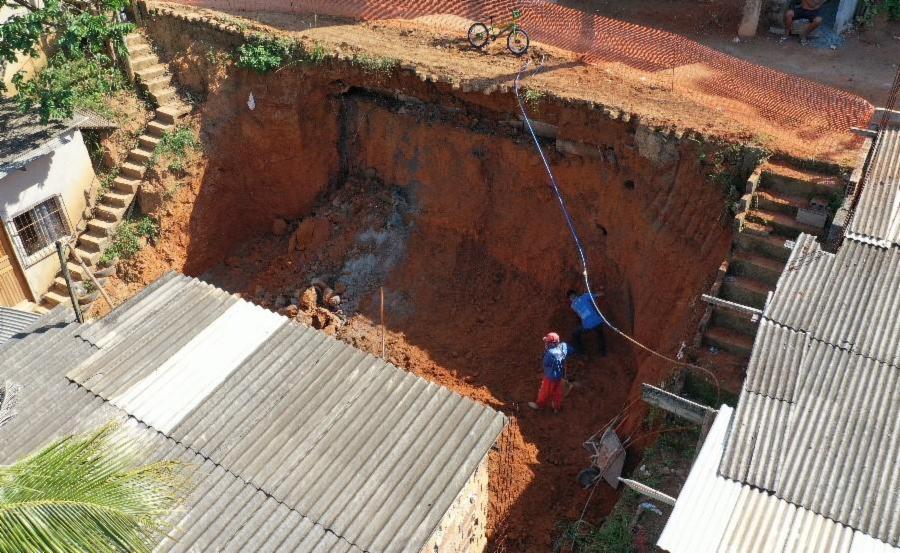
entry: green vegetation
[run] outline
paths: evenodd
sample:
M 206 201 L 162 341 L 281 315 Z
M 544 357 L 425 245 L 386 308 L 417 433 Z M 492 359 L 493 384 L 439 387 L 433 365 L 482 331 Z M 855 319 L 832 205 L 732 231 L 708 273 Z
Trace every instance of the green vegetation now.
M 183 172 L 185 168 L 185 160 L 189 149 L 190 151 L 202 148 L 200 143 L 190 128 L 182 127 L 174 130 L 165 132 L 153 152 L 148 162 L 148 167 L 155 167 L 161 159 L 168 160 L 167 167 L 170 171 L 177 172 Z
M 545 98 L 546 94 L 545 92 L 530 88 L 525 88 L 523 96 L 526 104 L 533 109 L 537 108 L 539 103 Z
M 158 223 L 148 215 L 136 221 L 129 220 L 122 223 L 117 230 L 111 243 L 104 252 L 100 260 L 101 264 L 107 264 L 116 259 L 127 260 L 136 256 L 141 249 L 143 238 L 154 239 L 158 237 L 160 231 Z
M 259 73 L 266 73 L 277 69 L 291 60 L 294 48 L 290 41 L 282 39 L 275 39 L 262 36 L 257 36 L 237 48 L 236 62 L 239 67 L 250 69 Z
M 124 80 L 110 55 L 125 55 L 124 37 L 134 29 L 131 24 L 117 22 L 113 15 L 125 7 L 127 0 L 46 0 L 43 8 L 34 8 L 29 4 L 15 0 L 0 0 L 0 6 L 22 6 L 28 11 L 23 15 L 16 15 L 0 26 L 0 62 L 14 63 L 21 55 L 37 57 L 43 44 L 53 41 L 55 51 L 48 61 L 48 66 L 33 80 L 25 81 L 23 72 L 17 72 L 11 80 L 18 90 L 17 97 L 22 110 L 30 110 L 36 106 L 44 122 L 71 116 L 75 108 L 84 107 L 108 114 L 103 105 L 102 98 L 124 85 Z
M 316 43 L 311 50 L 298 43 L 286 39 L 269 37 L 258 35 L 239 46 L 234 56 L 238 66 L 255 71 L 262 74 L 279 69 L 286 66 L 299 63 L 321 64 L 333 56 L 321 44 Z M 381 67 L 385 58 L 367 58 L 373 67 Z
M 70 117 L 76 108 L 84 108 L 92 110 L 106 117 L 116 117 L 105 101 L 112 93 L 125 87 L 126 82 L 121 72 L 116 68 L 103 56 L 88 58 L 71 59 L 60 53 L 56 53 L 48 61 L 48 65 L 33 79 L 24 82 L 21 74 L 14 75 L 13 81 L 18 91 L 17 99 L 23 112 L 37 108 L 43 122 Z
M 119 168 L 117 167 L 109 171 L 98 175 L 99 185 L 99 192 L 101 196 L 109 192 L 112 188 L 113 181 L 118 177 L 119 173 Z
M 190 485 L 185 465 L 176 461 L 163 461 L 144 466 L 138 466 L 138 460 L 144 457 L 142 449 L 116 435 L 117 426 L 111 423 L 89 434 L 66 437 L 11 465 L 0 467 L 0 551 L 117 551 L 150 552 L 166 531 L 166 517 L 183 502 Z
M 382 75 L 387 75 L 394 71 L 400 64 L 399 60 L 394 58 L 380 57 L 376 57 L 365 55 L 361 55 L 354 58 L 353 64 L 367 72 Z
M 864 25 L 870 25 L 880 14 L 886 14 L 889 20 L 896 21 L 900 20 L 900 0 L 864 0 L 864 8 L 861 15 L 857 20 Z

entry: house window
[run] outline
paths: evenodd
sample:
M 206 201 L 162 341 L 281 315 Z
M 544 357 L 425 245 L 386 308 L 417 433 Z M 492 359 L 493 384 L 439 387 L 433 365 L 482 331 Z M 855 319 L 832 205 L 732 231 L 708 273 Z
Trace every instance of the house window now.
M 33 264 L 43 258 L 57 240 L 66 237 L 69 233 L 69 227 L 60 196 L 55 196 L 38 204 L 32 208 L 12 218 L 16 244 L 23 255 L 23 262 L 27 265 Z

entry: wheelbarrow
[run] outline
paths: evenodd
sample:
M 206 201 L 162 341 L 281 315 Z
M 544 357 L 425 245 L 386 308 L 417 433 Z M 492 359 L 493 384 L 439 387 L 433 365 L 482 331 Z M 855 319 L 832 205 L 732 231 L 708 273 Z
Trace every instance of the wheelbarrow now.
M 578 476 L 578 480 L 581 486 L 586 489 L 591 488 L 602 479 L 606 481 L 614 489 L 618 487 L 626 456 L 626 452 L 620 439 L 611 425 L 601 433 L 596 434 L 582 444 L 591 456 L 591 466 L 581 471 Z

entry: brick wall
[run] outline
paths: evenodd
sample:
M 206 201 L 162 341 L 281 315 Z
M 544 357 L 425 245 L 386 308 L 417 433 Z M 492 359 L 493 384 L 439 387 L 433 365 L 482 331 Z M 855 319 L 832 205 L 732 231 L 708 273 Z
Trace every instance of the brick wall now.
M 421 552 L 422 553 L 480 553 L 484 551 L 487 543 L 486 532 L 486 521 L 489 501 L 488 492 L 488 477 L 487 458 L 485 458 L 460 492 Z

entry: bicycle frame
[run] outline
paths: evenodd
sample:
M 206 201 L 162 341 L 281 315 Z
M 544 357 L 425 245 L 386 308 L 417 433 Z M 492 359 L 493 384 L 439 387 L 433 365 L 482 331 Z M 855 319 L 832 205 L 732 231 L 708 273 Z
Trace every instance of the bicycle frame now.
M 521 16 L 520 12 L 517 10 L 513 12 L 512 20 L 506 20 L 500 23 L 499 26 L 495 25 L 493 16 L 490 17 L 489 32 L 493 35 L 495 39 L 503 34 L 510 33 L 519 29 L 518 20 Z

